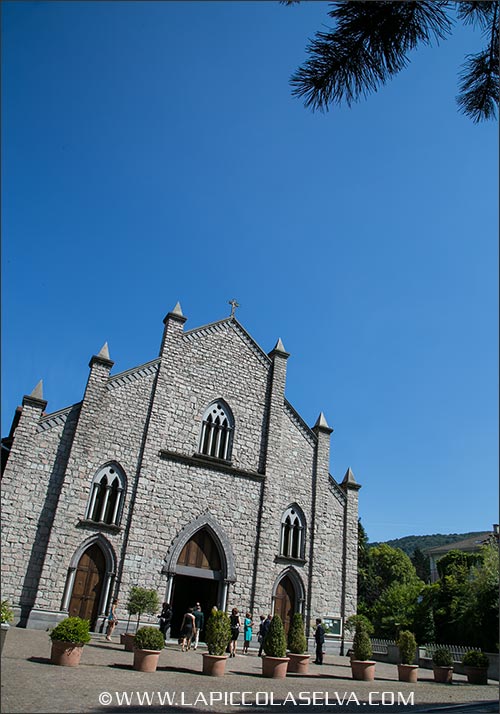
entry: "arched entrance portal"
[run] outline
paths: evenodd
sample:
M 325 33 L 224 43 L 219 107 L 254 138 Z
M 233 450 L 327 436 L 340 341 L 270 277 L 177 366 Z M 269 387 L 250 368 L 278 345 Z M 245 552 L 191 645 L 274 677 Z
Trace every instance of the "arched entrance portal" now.
M 214 605 L 220 605 L 220 589 L 223 584 L 223 571 L 219 549 L 211 534 L 207 528 L 203 528 L 194 534 L 183 547 L 176 564 L 176 573 L 173 583 L 171 603 L 173 611 L 173 617 L 171 631 L 173 637 L 179 637 L 183 616 L 187 609 L 199 602 L 204 613 L 206 621 Z M 202 630 L 200 637 L 203 641 L 204 634 Z
M 103 552 L 98 544 L 92 544 L 82 555 L 77 566 L 74 578 L 74 583 L 68 611 L 69 616 L 76 616 L 90 621 L 90 629 L 94 630 L 99 613 L 99 607 L 101 602 L 102 590 L 106 574 L 106 560 Z
M 288 632 L 293 615 L 296 611 L 296 605 L 295 588 L 289 576 L 285 576 L 279 583 L 276 589 L 274 600 L 274 613 L 279 615 L 283 622 L 286 634 Z

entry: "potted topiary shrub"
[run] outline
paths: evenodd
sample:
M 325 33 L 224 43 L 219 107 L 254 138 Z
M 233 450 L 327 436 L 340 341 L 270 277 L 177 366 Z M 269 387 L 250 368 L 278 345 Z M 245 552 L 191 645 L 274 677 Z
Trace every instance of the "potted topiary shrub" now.
M 452 683 L 453 666 L 453 662 L 451 654 L 447 648 L 442 647 L 436 649 L 432 658 L 434 677 L 434 681 L 441 683 Z
M 262 657 L 262 672 L 264 677 L 281 679 L 286 677 L 287 667 L 290 659 L 286 656 L 286 639 L 282 620 L 279 615 L 275 614 L 272 619 L 264 644 L 265 656 Z
M 155 672 L 157 668 L 159 657 L 165 643 L 163 635 L 158 628 L 146 626 L 137 630 L 134 640 L 134 655 L 133 668 L 138 671 L 145 672 Z
M 405 630 L 400 632 L 399 636 L 396 643 L 399 649 L 400 661 L 398 664 L 398 677 L 400 681 L 416 683 L 418 678 L 418 666 L 414 662 L 417 646 L 416 639 L 412 632 Z
M 57 665 L 74 667 L 79 665 L 80 660 L 84 645 L 90 642 L 89 621 L 76 617 L 67 617 L 59 623 L 56 627 L 52 629 L 49 635 L 52 641 L 51 656 L 51 662 Z
M 207 675 L 214 676 L 223 676 L 227 658 L 226 649 L 231 639 L 231 626 L 229 616 L 224 612 L 214 608 L 211 613 L 208 619 L 205 630 L 205 639 L 208 651 L 207 653 L 203 653 L 203 659 L 202 672 Z
M 120 639 L 126 651 L 134 651 L 134 643 L 135 633 L 128 633 L 130 622 L 131 615 L 137 615 L 136 631 L 138 630 L 141 615 L 145 613 L 154 614 L 159 610 L 159 599 L 156 591 L 151 589 L 150 590 L 137 586 L 133 586 L 130 591 L 126 606 L 129 616 L 127 624 L 126 632 L 122 634 Z
M 469 683 L 473 684 L 486 685 L 488 682 L 488 676 L 489 658 L 482 652 L 474 650 L 470 650 L 463 656 L 462 663 Z
M 371 660 L 372 654 L 372 647 L 369 635 L 365 623 L 359 620 L 356 625 L 355 633 L 353 643 L 353 659 L 351 659 L 352 678 L 359 681 L 373 681 L 375 676 L 375 662 Z
M 345 629 L 353 638 L 357 625 L 359 624 L 363 625 L 367 632 L 370 637 L 374 632 L 374 628 L 372 624 L 368 618 L 364 615 L 360 614 L 350 616 L 345 623 Z M 352 646 L 347 652 L 346 655 L 349 656 L 351 661 L 354 659 L 354 654 Z
M 0 636 L 0 654 L 3 650 L 4 644 L 10 625 L 9 623 L 13 621 L 14 615 L 8 600 L 1 600 L 0 621 L 1 625 Z
M 307 640 L 305 636 L 303 619 L 301 613 L 296 612 L 293 616 L 288 635 L 288 647 L 289 653 L 288 673 L 295 673 L 303 675 L 308 674 L 310 656 L 307 652 Z

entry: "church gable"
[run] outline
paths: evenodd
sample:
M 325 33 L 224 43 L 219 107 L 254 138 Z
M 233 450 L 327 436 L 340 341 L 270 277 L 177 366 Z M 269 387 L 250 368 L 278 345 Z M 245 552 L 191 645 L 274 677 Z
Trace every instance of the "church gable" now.
M 165 413 L 161 448 L 186 454 L 201 453 L 231 461 L 237 467 L 254 471 L 262 470 L 262 442 L 266 424 L 268 383 L 271 361 L 234 318 L 225 320 L 192 330 L 182 335 L 177 347 L 178 351 L 171 362 L 169 349 L 164 352 L 164 389 L 160 383 L 155 400 L 170 404 Z M 220 430 L 220 436 L 216 435 L 214 429 Z

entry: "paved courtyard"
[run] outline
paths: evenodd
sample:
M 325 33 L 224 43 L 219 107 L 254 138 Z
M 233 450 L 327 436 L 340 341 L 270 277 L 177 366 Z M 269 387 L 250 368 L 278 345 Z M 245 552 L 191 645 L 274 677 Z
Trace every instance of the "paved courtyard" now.
M 50 665 L 50 640 L 46 631 L 10 628 L 2 655 L 1 700 L 1 714 L 49 714 L 139 712 L 181 714 L 251 712 L 276 712 L 429 711 L 445 707 L 447 712 L 462 711 L 482 714 L 498 711 L 498 683 L 492 682 L 485 686 L 469 685 L 462 675 L 454 675 L 453 685 L 435 684 L 431 670 L 419 669 L 419 683 L 414 685 L 398 682 L 396 665 L 377 663 L 374 683 L 355 682 L 351 679 L 349 662 L 346 657 L 327 655 L 324 666 L 310 665 L 310 676 L 289 675 L 285 680 L 264 679 L 261 675 L 261 662 L 255 650 L 227 661 L 226 674 L 223 678 L 208 678 L 201 673 L 202 661 L 201 650 L 182 653 L 173 641 L 162 652 L 157 672 L 149 674 L 132 670 L 133 653 L 125 652 L 117 638 L 107 643 L 102 636 L 94 638 L 84 649 L 80 666 L 76 669 Z

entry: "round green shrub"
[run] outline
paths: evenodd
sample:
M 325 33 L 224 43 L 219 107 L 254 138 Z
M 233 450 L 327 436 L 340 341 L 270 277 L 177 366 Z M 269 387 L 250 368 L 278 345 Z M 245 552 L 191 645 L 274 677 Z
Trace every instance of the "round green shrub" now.
M 14 617 L 14 614 L 11 608 L 8 600 L 1 600 L 0 620 L 1 624 L 7 624 L 13 621 Z
M 68 617 L 60 622 L 56 627 L 52 629 L 49 635 L 52 641 L 59 641 L 68 642 L 77 645 L 83 645 L 89 642 L 91 638 L 89 631 L 89 621 L 76 617 Z
M 293 616 L 288 635 L 288 650 L 294 654 L 302 654 L 306 652 L 307 648 L 307 640 L 304 633 L 304 622 L 301 613 L 296 612 Z
M 369 635 L 372 635 L 374 632 L 374 627 L 370 621 L 366 616 L 361 614 L 356 614 L 358 615 L 353 615 L 348 618 L 345 623 L 345 629 L 349 632 L 355 632 L 357 625 L 359 624 L 363 625 Z
M 405 665 L 413 664 L 415 656 L 417 645 L 415 637 L 412 632 L 405 630 L 400 632 L 398 639 L 396 643 L 399 649 L 401 664 L 407 664 Z
M 446 648 L 437 648 L 433 654 L 432 661 L 435 666 L 442 667 L 449 667 L 453 666 L 453 662 L 452 657 L 450 651 Z
M 231 628 L 229 616 L 224 611 L 213 609 L 207 621 L 205 632 L 205 640 L 207 645 L 208 653 L 211 655 L 221 656 L 225 654 L 227 646 L 231 639 Z
M 134 643 L 134 647 L 137 649 L 158 651 L 163 649 L 165 642 L 164 637 L 158 628 L 157 628 L 147 626 L 139 628 L 135 636 Z
M 368 632 L 365 626 L 362 622 L 357 622 L 352 648 L 355 660 L 366 661 L 371 659 L 372 655 L 372 646 Z
M 469 650 L 463 657 L 462 661 L 463 665 L 471 667 L 488 668 L 489 664 L 489 658 L 482 652 L 473 650 Z
M 282 620 L 279 615 L 274 615 L 271 621 L 270 627 L 264 642 L 264 649 L 267 656 L 274 657 L 279 657 L 283 658 L 286 657 L 286 638 Z

